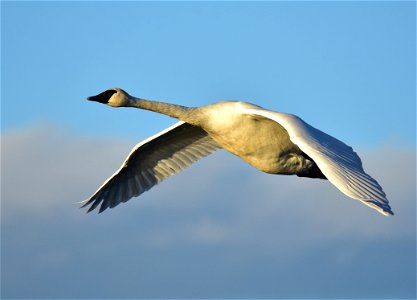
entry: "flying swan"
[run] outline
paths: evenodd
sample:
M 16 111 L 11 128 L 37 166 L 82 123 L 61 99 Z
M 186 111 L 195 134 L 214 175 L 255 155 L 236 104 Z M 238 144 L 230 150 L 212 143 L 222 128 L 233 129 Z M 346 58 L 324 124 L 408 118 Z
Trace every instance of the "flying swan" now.
M 117 107 L 134 107 L 164 114 L 179 119 L 179 122 L 159 133 L 137 144 L 119 169 L 88 199 L 82 202 L 82 207 L 89 206 L 88 213 L 100 205 L 99 212 L 117 205 L 141 194 L 168 177 L 178 173 L 200 159 L 222 148 L 237 156 L 260 171 L 272 174 L 294 175 L 305 177 L 327 179 L 344 194 L 365 204 L 386 216 L 393 214 L 385 194 L 379 184 L 363 170 L 361 160 L 351 147 L 331 136 L 311 126 L 295 115 L 271 111 L 249 103 L 233 101 L 224 101 L 201 107 L 187 107 L 142 99 L 133 97 L 120 88 L 113 88 L 86 99 Z

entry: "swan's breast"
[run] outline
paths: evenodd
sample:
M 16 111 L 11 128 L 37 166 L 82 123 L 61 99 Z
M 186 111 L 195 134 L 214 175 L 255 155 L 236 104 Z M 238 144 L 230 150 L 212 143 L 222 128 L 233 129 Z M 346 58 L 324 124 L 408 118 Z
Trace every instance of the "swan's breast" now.
M 300 167 L 304 164 L 304 158 L 300 155 L 301 151 L 295 144 L 291 142 L 288 133 L 279 123 L 263 117 L 255 116 L 245 113 L 245 108 L 254 108 L 251 104 L 239 102 L 221 102 L 211 106 L 206 123 L 202 128 L 207 131 L 214 140 L 226 150 L 238 156 L 249 164 L 262 171 L 269 173 L 295 174 Z

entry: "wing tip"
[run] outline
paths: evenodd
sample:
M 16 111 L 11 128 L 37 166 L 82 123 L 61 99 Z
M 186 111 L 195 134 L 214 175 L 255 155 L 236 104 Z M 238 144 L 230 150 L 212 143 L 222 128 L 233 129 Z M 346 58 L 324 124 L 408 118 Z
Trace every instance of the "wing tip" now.
M 374 209 L 380 213 L 385 216 L 393 216 L 394 214 L 387 200 L 386 200 L 387 202 L 383 204 L 379 202 L 371 201 L 361 200 L 361 202 L 370 207 Z
M 94 202 L 98 200 L 95 200 L 92 204 L 87 201 L 89 200 L 87 200 L 80 203 L 84 203 L 78 208 L 80 209 L 84 208 L 90 204 L 92 205 L 86 210 L 86 212 L 87 214 L 91 212 L 96 209 L 98 205 L 99 205 L 101 201 L 97 202 L 99 203 Z M 108 208 L 107 206 L 103 206 L 103 204 L 99 207 L 98 214 L 102 213 L 104 211 Z
M 392 212 L 391 208 L 386 208 L 382 210 L 381 213 L 385 216 L 393 216 L 395 215 L 393 211 Z
M 84 207 L 88 206 L 91 202 L 90 203 L 91 199 L 89 199 L 79 202 L 77 202 L 77 204 L 81 204 L 81 206 L 79 206 L 79 209 L 86 208 Z
M 94 196 L 86 200 L 79 202 L 76 203 L 82 205 L 78 208 L 81 209 L 87 207 L 89 205 L 91 206 L 87 209 L 86 213 L 89 213 L 95 209 L 101 201 L 94 199 Z M 100 210 L 99 213 L 101 212 Z

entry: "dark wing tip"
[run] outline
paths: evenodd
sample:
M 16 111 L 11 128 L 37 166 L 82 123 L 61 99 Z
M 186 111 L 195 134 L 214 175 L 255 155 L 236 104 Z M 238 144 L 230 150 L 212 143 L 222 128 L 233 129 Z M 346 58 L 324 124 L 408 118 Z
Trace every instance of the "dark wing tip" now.
M 393 211 L 392 210 L 389 205 L 387 207 L 383 208 L 384 212 L 385 212 L 389 215 L 386 216 L 392 215 L 391 216 L 395 215 Z

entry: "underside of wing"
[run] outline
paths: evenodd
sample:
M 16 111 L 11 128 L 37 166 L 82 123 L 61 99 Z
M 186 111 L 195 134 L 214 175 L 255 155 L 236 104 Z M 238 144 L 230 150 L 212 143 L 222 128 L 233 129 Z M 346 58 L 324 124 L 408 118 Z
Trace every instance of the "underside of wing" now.
M 370 176 L 363 170 L 362 163 L 358 155 L 354 152 L 352 148 L 333 137 L 311 126 L 298 117 L 293 115 L 260 109 L 249 109 L 248 113 L 265 117 L 277 122 L 286 129 L 290 137 L 291 141 L 310 157 L 311 157 L 329 181 L 337 187 L 342 192 L 351 198 L 356 199 L 373 208 L 384 215 L 393 215 L 385 194 L 378 182 Z
M 214 152 L 220 148 L 216 142 L 203 130 L 200 128 L 181 121 L 161 132 L 136 145 L 120 168 L 88 199 L 84 201 L 82 207 L 90 205 L 88 212 L 94 210 L 97 206 L 101 204 L 99 212 L 101 212 L 108 208 L 113 208 L 119 204 L 139 195 L 148 190 L 166 178 L 175 174 L 183 170 L 198 160 Z

